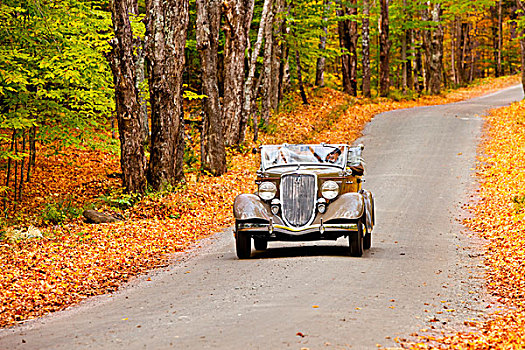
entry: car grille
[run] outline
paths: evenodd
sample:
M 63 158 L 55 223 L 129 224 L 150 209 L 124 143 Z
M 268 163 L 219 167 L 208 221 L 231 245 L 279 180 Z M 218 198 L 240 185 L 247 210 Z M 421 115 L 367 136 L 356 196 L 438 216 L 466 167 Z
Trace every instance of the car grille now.
M 295 174 L 282 175 L 281 182 L 282 210 L 284 220 L 290 225 L 294 227 L 300 227 L 306 225 L 313 216 L 317 190 L 315 178 L 315 175 Z

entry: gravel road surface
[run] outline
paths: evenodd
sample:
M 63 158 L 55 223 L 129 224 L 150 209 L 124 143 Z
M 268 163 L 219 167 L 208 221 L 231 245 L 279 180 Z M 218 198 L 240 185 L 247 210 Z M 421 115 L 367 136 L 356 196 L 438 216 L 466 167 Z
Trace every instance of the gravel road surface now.
M 464 321 L 478 317 L 492 301 L 484 294 L 483 265 L 480 256 L 481 242 L 469 237 L 458 219 L 467 214 L 461 209 L 474 191 L 473 167 L 483 124 L 481 116 L 488 109 L 506 105 L 523 97 L 520 85 L 487 96 L 453 104 L 395 111 L 376 116 L 366 128 L 360 142 L 365 144 L 364 156 L 367 163 L 366 187 L 375 194 L 377 223 L 373 235 L 372 248 L 359 259 L 346 256 L 343 238 L 335 242 L 287 243 L 271 242 L 268 251 L 254 253 L 252 259 L 240 261 L 236 258 L 231 230 L 219 233 L 169 267 L 157 270 L 138 278 L 117 293 L 92 298 L 78 306 L 13 328 L 0 331 L 0 349 L 340 349 L 375 349 L 377 345 L 395 347 L 394 337 L 406 338 L 421 329 L 463 327 Z

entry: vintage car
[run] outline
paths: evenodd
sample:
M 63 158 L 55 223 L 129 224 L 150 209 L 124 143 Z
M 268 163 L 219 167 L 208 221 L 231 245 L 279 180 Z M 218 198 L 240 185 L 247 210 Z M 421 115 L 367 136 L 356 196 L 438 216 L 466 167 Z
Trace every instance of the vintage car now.
M 267 145 L 259 147 L 261 162 L 256 181 L 259 190 L 254 194 L 242 194 L 236 197 L 234 205 L 236 251 L 238 258 L 245 259 L 251 257 L 252 237 L 256 250 L 265 250 L 269 241 L 292 241 L 335 240 L 341 237 L 348 237 L 348 251 L 351 256 L 361 257 L 364 249 L 370 249 L 372 231 L 374 224 L 374 198 L 370 191 L 362 189 L 364 166 L 362 156 L 363 145 L 353 146 L 342 144 L 322 144 L 274 145 Z

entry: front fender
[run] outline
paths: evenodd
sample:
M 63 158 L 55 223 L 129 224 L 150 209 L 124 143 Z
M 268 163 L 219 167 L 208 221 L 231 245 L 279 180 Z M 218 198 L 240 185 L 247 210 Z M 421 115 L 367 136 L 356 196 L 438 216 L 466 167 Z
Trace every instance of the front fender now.
M 366 210 L 366 222 L 367 232 L 371 232 L 375 223 L 375 207 L 373 194 L 370 191 L 362 189 L 360 193 L 362 193 L 365 202 Z
M 364 199 L 362 194 L 354 192 L 346 193 L 342 195 L 333 202 L 329 204 L 326 212 L 323 216 L 324 222 L 329 223 L 330 221 L 343 220 L 356 220 L 362 217 L 365 210 L 365 204 Z
M 233 211 L 235 219 L 241 221 L 257 219 L 269 221 L 272 215 L 267 207 L 261 199 L 257 196 L 253 194 L 240 194 L 235 198 L 233 207 Z

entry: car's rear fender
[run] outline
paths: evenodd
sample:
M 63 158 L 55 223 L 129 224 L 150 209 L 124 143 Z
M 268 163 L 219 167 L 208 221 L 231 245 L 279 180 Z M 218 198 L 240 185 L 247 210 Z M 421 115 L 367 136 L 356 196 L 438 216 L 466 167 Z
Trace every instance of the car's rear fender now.
M 323 221 L 326 223 L 342 220 L 344 221 L 349 220 L 357 220 L 362 217 L 365 210 L 365 203 L 364 196 L 360 193 L 353 192 L 349 193 L 346 193 L 342 195 L 334 201 L 328 205 L 327 211 L 323 216 Z

